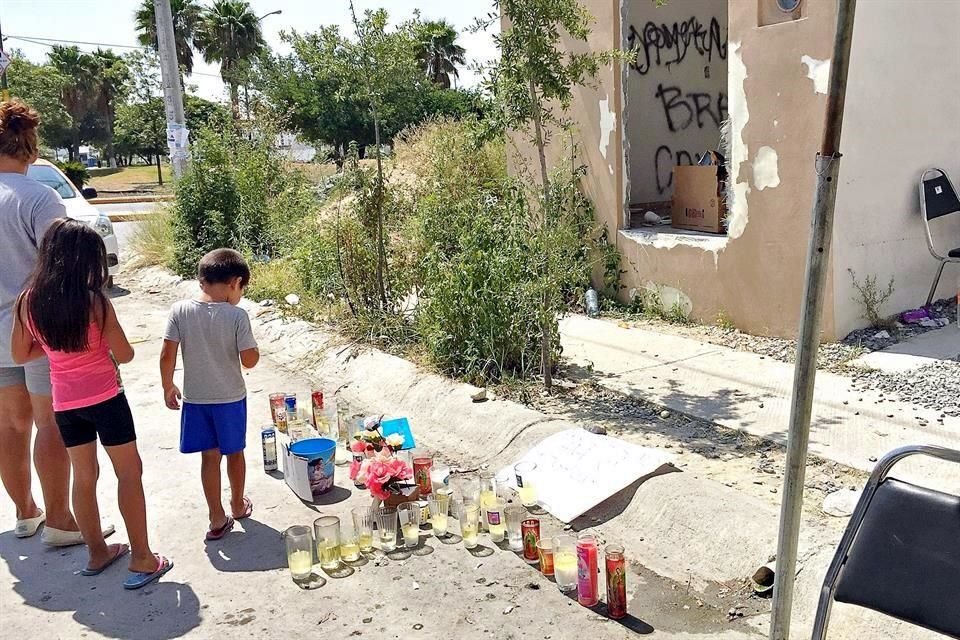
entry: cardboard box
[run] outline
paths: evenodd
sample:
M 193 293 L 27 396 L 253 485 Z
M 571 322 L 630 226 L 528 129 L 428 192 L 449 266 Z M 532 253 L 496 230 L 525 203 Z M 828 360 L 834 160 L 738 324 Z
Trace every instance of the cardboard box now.
M 674 183 L 674 193 L 672 203 L 672 226 L 676 228 L 715 233 L 725 233 L 724 222 L 726 215 L 726 205 L 719 193 L 718 166 L 676 166 L 673 171 Z

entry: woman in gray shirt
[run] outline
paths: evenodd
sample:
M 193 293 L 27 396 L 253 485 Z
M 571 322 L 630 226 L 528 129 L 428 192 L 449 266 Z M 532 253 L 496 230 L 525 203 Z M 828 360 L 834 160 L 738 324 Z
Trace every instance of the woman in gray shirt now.
M 66 215 L 64 206 L 58 194 L 50 188 L 26 177 L 27 169 L 38 157 L 37 127 L 39 120 L 38 113 L 20 101 L 0 102 L 0 444 L 0 479 L 16 507 L 17 521 L 15 531 L 16 537 L 31 537 L 46 522 L 41 538 L 47 544 L 55 546 L 82 544 L 82 538 L 70 509 L 69 497 L 70 461 L 55 422 L 52 405 L 49 371 L 46 359 L 19 366 L 13 363 L 10 350 L 15 302 L 36 263 L 38 244 L 51 221 Z M 34 422 L 38 430 L 33 455 L 41 485 L 46 513 L 34 502 L 31 485 L 30 444 Z

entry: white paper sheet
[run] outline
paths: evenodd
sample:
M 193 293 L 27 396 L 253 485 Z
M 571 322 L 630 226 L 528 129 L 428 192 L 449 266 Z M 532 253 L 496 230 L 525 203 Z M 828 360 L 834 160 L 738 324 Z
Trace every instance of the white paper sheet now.
M 516 491 L 516 480 L 512 465 L 522 462 L 533 462 L 537 464 L 535 479 L 538 502 L 541 506 L 562 521 L 568 523 L 644 476 L 650 475 L 672 460 L 671 456 L 660 450 L 632 444 L 616 438 L 590 433 L 582 429 L 571 429 L 547 437 L 497 474 L 498 484 L 503 483 Z

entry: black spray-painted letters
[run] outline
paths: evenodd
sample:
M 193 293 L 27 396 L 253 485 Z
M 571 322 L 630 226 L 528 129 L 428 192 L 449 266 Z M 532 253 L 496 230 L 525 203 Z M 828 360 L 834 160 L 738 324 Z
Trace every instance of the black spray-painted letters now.
M 672 186 L 673 178 L 673 167 L 676 165 L 686 165 L 693 164 L 693 156 L 687 151 L 683 150 L 679 150 L 675 152 L 667 145 L 662 145 L 656 149 L 654 160 L 657 192 L 661 195 Z
M 683 22 L 676 22 L 670 25 L 647 22 L 640 33 L 634 26 L 629 27 L 628 46 L 637 50 L 637 59 L 631 66 L 642 75 L 646 75 L 653 66 L 670 66 L 683 62 L 692 48 L 700 56 L 711 62 L 715 54 L 721 61 L 727 58 L 727 43 L 716 17 L 712 18 L 708 27 L 697 18 L 692 17 Z
M 670 132 L 684 131 L 694 124 L 701 130 L 712 122 L 714 127 L 718 129 L 727 116 L 727 96 L 722 90 L 715 95 L 702 92 L 689 92 L 685 94 L 678 86 L 665 87 L 660 83 L 655 94 L 661 101 Z

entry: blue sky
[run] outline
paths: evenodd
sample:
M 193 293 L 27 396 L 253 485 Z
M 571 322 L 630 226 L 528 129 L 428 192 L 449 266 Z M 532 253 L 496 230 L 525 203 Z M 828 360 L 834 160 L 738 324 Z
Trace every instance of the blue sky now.
M 136 45 L 133 15 L 141 0 L 0 0 L 0 23 L 4 36 L 20 36 L 93 42 L 117 45 Z M 258 16 L 280 8 L 282 14 L 264 18 L 264 35 L 271 47 L 284 50 L 279 35 L 282 30 L 311 31 L 324 24 L 337 24 L 347 33 L 352 33 L 347 0 L 249 0 Z M 410 17 L 417 8 L 424 19 L 445 19 L 461 29 L 472 24 L 475 17 L 484 16 L 491 10 L 492 2 L 488 0 L 355 0 L 358 11 L 385 7 L 396 22 Z M 193 75 L 187 82 L 197 87 L 196 93 L 206 98 L 224 100 L 225 94 L 216 65 L 206 65 L 198 55 Z M 467 49 L 468 60 L 486 62 L 497 54 L 490 33 L 463 33 L 459 43 Z M 32 60 L 41 61 L 45 58 L 48 47 L 10 38 L 4 42 L 4 49 L 20 49 Z M 461 82 L 467 86 L 476 84 L 476 76 L 465 68 L 461 73 Z M 83 49 L 91 50 L 96 47 L 79 45 Z

